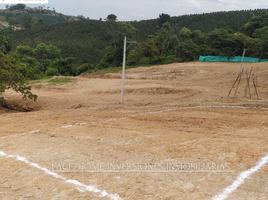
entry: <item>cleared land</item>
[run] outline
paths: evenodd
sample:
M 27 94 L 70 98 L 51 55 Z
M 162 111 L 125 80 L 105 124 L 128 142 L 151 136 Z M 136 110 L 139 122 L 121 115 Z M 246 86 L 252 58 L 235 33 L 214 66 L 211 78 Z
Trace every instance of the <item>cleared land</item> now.
M 0 108 L 0 154 L 0 199 L 114 199 L 111 195 L 100 195 L 104 189 L 108 194 L 118 194 L 121 199 L 133 200 L 182 199 L 211 199 L 233 183 L 241 173 L 257 165 L 259 160 L 268 152 L 268 108 L 268 78 L 268 63 L 244 64 L 245 71 L 253 68 L 253 76 L 250 83 L 252 99 L 245 95 L 246 80 L 243 76 L 236 97 L 226 97 L 238 74 L 239 63 L 203 63 L 195 62 L 131 69 L 126 71 L 125 103 L 120 105 L 121 73 L 92 76 L 82 76 L 73 78 L 63 84 L 52 84 L 47 81 L 34 82 L 33 90 L 39 97 L 38 102 L 24 101 L 16 93 L 9 91 L 4 94 L 10 109 Z M 228 164 L 230 172 L 201 172 L 169 169 L 165 171 L 151 172 L 138 171 L 134 173 L 120 172 L 87 172 L 77 171 L 56 173 L 67 179 L 57 178 L 28 163 L 37 163 L 40 167 L 53 171 L 53 167 L 66 163 L 99 163 L 110 164 L 141 163 L 150 165 L 159 164 L 189 163 Z M 227 198 L 235 200 L 251 199 L 266 200 L 268 195 L 268 166 L 266 165 L 253 174 Z M 69 178 L 84 184 L 96 187 L 102 191 L 88 192 L 67 181 Z M 251 86 L 253 77 L 257 83 L 260 100 L 256 99 L 255 89 Z M 18 159 L 18 154 L 28 160 Z

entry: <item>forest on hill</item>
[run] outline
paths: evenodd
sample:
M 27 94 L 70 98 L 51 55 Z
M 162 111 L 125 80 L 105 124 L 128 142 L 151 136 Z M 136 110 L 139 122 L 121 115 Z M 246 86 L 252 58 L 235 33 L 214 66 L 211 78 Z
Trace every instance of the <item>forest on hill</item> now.
M 23 29 L 27 29 L 32 28 L 36 26 L 49 25 L 60 23 L 68 22 L 77 20 L 77 21 L 85 17 L 81 16 L 76 16 L 78 17 L 64 15 L 64 14 L 56 12 L 55 8 L 50 8 L 50 6 L 45 7 L 45 5 L 36 7 L 31 7 L 27 6 L 24 4 L 17 4 L 12 6 L 6 5 L 6 9 L 4 9 L 0 10 L 0 22 L 4 22 L 10 26 L 12 26 L 19 27 Z
M 248 10 L 221 12 L 217 12 L 198 14 L 185 15 L 174 17 L 170 17 L 170 23 L 173 29 L 173 32 L 178 32 L 184 27 L 192 31 L 198 30 L 206 33 L 219 28 L 231 29 L 235 32 L 239 32 L 241 29 L 241 27 L 247 23 L 253 15 L 258 15 L 261 13 L 268 11 L 267 9 L 257 9 L 253 10 Z M 156 18 L 151 20 L 146 20 L 130 22 L 138 31 L 137 33 L 137 37 L 140 42 L 146 40 L 149 35 L 153 35 L 159 30 L 158 21 Z
M 127 64 L 132 65 L 163 64 L 175 62 L 185 62 L 197 60 L 200 55 L 212 55 L 233 57 L 242 54 L 244 48 L 248 49 L 245 56 L 263 58 L 268 59 L 268 14 L 267 10 L 255 10 L 253 11 L 242 11 L 220 12 L 196 15 L 188 15 L 177 17 L 172 17 L 167 14 L 160 14 L 158 18 L 154 20 L 149 20 L 129 22 L 118 21 L 116 15 L 112 14 L 108 15 L 105 21 L 99 20 L 90 20 L 82 17 L 78 21 L 58 23 L 47 25 L 39 18 L 39 23 L 24 27 L 21 31 L 14 31 L 11 27 L 0 31 L 0 50 L 5 54 L 1 54 L 2 58 L 16 64 L 17 69 L 25 79 L 38 79 L 44 76 L 63 75 L 78 75 L 85 72 L 92 72 L 102 69 L 120 66 L 122 62 L 123 42 L 124 35 L 130 40 L 135 40 L 139 43 L 131 46 L 128 51 Z M 2 75 L 5 76 L 10 72 L 0 70 L 0 81 Z M 30 16 L 31 22 L 33 22 L 33 17 Z M 29 16 L 29 12 L 23 15 Z

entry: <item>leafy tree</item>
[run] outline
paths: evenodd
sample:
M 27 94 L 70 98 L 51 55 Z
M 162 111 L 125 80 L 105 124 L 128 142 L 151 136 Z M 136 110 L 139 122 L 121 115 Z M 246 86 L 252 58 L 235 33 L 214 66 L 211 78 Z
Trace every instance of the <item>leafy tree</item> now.
M 261 14 L 255 15 L 252 16 L 248 23 L 247 23 L 242 27 L 242 31 L 246 34 L 251 37 L 254 34 L 255 30 L 262 28 L 266 26 L 268 26 L 268 12 L 262 12 Z
M 82 64 L 81 66 L 79 66 L 78 70 L 79 68 L 79 73 L 81 74 L 85 72 L 93 72 L 95 68 L 95 66 L 93 64 L 86 63 Z
M 62 75 L 68 76 L 73 75 L 78 75 L 79 71 L 78 67 L 74 64 L 75 58 L 71 57 L 67 57 L 69 58 L 61 59 L 57 59 L 53 61 L 49 67 L 58 69 L 59 74 Z
M 24 22 L 24 28 L 29 28 L 27 29 L 31 28 L 32 19 L 30 15 L 28 13 L 24 14 L 24 18 L 23 16 Z
M 261 40 L 257 38 L 255 38 L 245 37 L 244 43 L 245 45 L 247 55 L 250 55 L 252 57 L 263 58 L 263 44 Z
M 169 49 L 171 36 L 172 36 L 171 32 L 167 29 L 163 28 L 161 28 L 157 35 L 154 38 L 154 42 L 156 47 L 157 47 L 160 54 L 160 55 L 166 53 Z
M 191 39 L 192 32 L 188 29 L 184 27 L 180 32 L 179 34 L 181 42 L 182 41 L 183 41 Z
M 17 4 L 13 6 L 10 6 L 9 8 L 11 11 L 16 10 L 24 10 L 26 6 L 25 4 Z
M 185 40 L 187 41 L 180 42 L 178 46 L 176 47 L 176 51 L 175 51 L 179 60 L 179 61 L 184 62 L 192 61 L 196 59 L 199 55 L 199 49 L 197 45 L 192 42 L 192 40 Z
M 85 20 L 86 18 L 82 15 L 78 15 L 77 18 L 81 20 Z
M 161 15 L 160 13 L 158 19 L 157 17 L 159 27 L 161 28 L 162 27 L 164 23 L 169 22 L 170 24 L 171 19 L 170 15 L 162 13 Z
M 26 45 L 19 45 L 16 49 L 17 52 L 21 55 L 25 55 L 32 56 L 33 47 L 32 49 L 30 46 Z
M 54 76 L 59 75 L 59 72 L 57 68 L 55 68 L 49 67 L 46 71 L 46 75 L 49 76 Z
M 0 52 L 0 91 L 1 93 L 5 92 L 5 90 L 9 89 L 13 89 L 13 90 L 22 94 L 23 99 L 29 98 L 34 100 L 38 99 L 36 95 L 32 94 L 31 89 L 32 88 L 26 85 L 26 80 L 24 75 L 19 68 L 20 67 L 17 67 L 19 63 L 16 60 L 12 59 Z
M 11 40 L 7 37 L 3 36 L 0 35 L 0 51 L 6 54 L 10 49 L 9 45 L 10 41 Z
M 257 29 L 254 31 L 253 36 L 254 38 L 258 38 L 264 41 L 268 41 L 268 26 L 264 26 L 264 27 Z
M 192 41 L 196 44 L 199 45 L 201 45 L 205 43 L 205 34 L 203 33 L 199 30 L 194 30 L 196 31 L 192 31 L 191 36 Z
M 38 59 L 53 59 L 60 58 L 61 56 L 61 50 L 57 47 L 50 44 L 51 45 L 43 44 L 45 43 L 41 43 L 36 46 L 36 47 L 33 51 L 33 55 Z
M 117 20 L 117 16 L 113 14 L 109 14 L 106 19 L 108 21 L 116 21 Z
M 223 29 L 214 29 L 216 30 L 212 31 L 208 34 L 207 43 L 210 48 L 214 49 L 214 55 L 226 56 L 231 57 L 238 55 L 241 55 L 241 52 L 243 52 L 244 45 L 240 38 L 235 36 L 235 34 L 229 33 L 227 30 Z
M 113 43 L 113 49 L 111 46 L 106 48 L 106 53 L 102 59 L 100 63 L 99 67 L 104 68 L 111 66 L 116 66 L 121 65 L 122 61 L 123 44 L 124 36 L 125 36 L 129 39 L 133 38 L 136 32 L 136 30 L 130 23 L 124 22 L 116 22 L 112 20 L 110 20 L 105 22 L 106 27 L 108 30 L 108 35 L 113 38 L 112 39 Z

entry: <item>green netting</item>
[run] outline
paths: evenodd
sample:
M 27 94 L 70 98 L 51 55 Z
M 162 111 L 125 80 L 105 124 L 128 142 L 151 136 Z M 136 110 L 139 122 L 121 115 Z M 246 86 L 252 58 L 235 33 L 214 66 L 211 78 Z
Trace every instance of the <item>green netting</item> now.
M 228 57 L 218 56 L 200 56 L 199 59 L 199 61 L 212 62 L 228 62 Z
M 228 59 L 228 57 L 222 56 L 200 56 L 199 59 L 199 61 L 208 62 L 240 62 L 242 61 L 242 57 L 240 56 L 236 56 Z M 260 60 L 259 58 L 249 57 L 244 57 L 244 62 L 251 63 L 264 62 L 268 62 L 268 59 L 264 59 Z

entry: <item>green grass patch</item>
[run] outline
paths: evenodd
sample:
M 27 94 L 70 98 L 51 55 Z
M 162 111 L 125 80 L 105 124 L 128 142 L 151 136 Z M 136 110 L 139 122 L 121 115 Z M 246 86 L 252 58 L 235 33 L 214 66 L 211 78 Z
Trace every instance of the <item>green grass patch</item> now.
M 102 69 L 95 72 L 93 73 L 99 75 L 103 74 L 112 73 L 116 73 L 122 71 L 122 67 L 112 67 L 110 68 Z M 142 67 L 147 67 L 156 66 L 152 64 L 150 65 L 145 65 L 139 66 L 141 65 L 137 66 L 126 66 L 126 70 L 128 69 Z
M 44 76 L 46 77 L 42 77 L 36 80 L 27 80 L 26 83 L 30 85 L 32 85 L 42 82 L 51 78 L 53 77 L 51 76 Z

